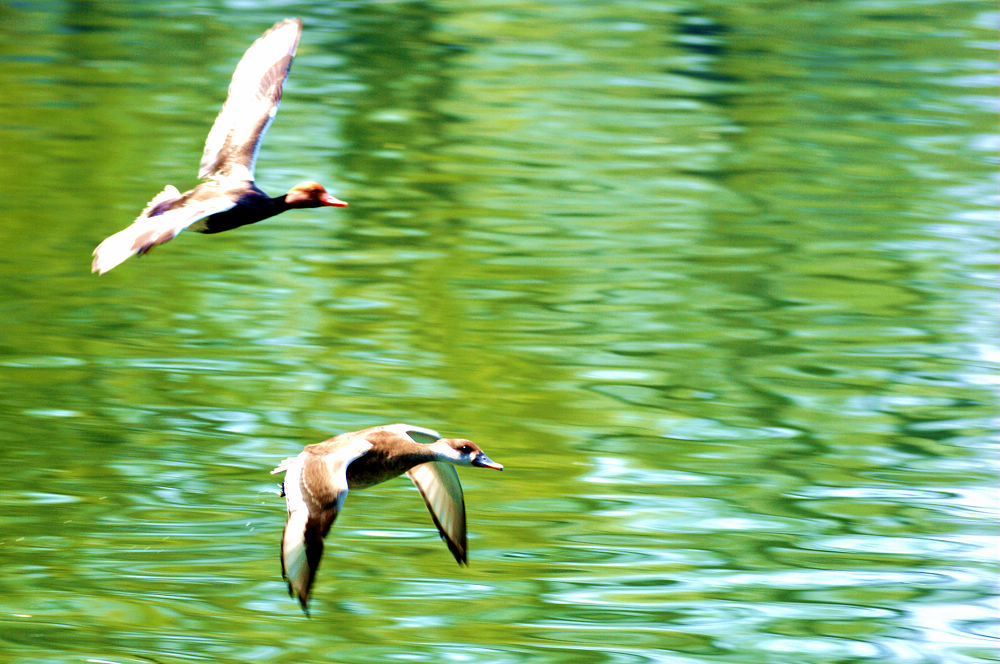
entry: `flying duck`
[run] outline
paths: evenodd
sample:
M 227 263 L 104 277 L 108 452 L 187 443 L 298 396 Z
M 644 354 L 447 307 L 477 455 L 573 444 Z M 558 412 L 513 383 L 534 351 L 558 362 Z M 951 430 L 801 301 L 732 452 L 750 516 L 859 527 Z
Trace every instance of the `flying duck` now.
M 277 111 L 285 81 L 300 38 L 302 26 L 300 19 L 287 19 L 276 24 L 250 46 L 235 69 L 226 100 L 208 135 L 200 165 L 199 178 L 207 180 L 183 194 L 169 184 L 148 203 L 145 209 L 131 225 L 105 239 L 93 252 L 92 272 L 105 273 L 135 254 L 144 254 L 157 245 L 165 243 L 187 228 L 204 233 L 217 233 L 260 221 L 290 209 L 326 206 L 344 207 L 348 204 L 327 193 L 322 185 L 309 181 L 295 185 L 284 196 L 268 197 L 254 182 L 254 169 L 261 142 Z
M 491 460 L 478 445 L 468 440 L 443 438 L 433 430 L 405 424 L 391 424 L 340 434 L 320 443 L 307 446 L 296 456 L 285 459 L 271 474 L 285 472 L 282 492 L 286 500 L 288 515 L 281 542 L 282 573 L 288 584 L 290 595 L 297 597 L 304 611 L 308 612 L 309 593 L 323 552 L 323 541 L 343 505 L 349 489 L 363 489 L 406 473 L 418 489 L 442 538 L 459 564 L 467 565 L 467 550 L 465 508 L 462 489 L 454 466 L 473 466 L 501 470 L 504 466 Z

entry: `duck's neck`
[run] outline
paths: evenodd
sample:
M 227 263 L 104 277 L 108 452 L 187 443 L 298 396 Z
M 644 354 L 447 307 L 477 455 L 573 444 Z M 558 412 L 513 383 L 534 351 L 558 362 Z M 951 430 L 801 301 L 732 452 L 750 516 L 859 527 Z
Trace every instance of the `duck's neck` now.
M 268 197 L 266 203 L 262 206 L 262 210 L 265 214 L 260 218 L 263 219 L 280 214 L 292 208 L 286 201 L 286 195 L 274 197 Z

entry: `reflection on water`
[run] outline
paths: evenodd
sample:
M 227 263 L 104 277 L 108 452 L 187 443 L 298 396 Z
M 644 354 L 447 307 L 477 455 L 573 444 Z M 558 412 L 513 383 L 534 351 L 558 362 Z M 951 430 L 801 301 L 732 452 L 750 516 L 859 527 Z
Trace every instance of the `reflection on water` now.
M 387 3 L 200 11 L 169 3 L 114 13 L 95 5 L 13 5 L 2 9 L 0 139 L 4 145 L 0 357 L 4 536 L 0 639 L 9 662 L 297 662 L 342 661 L 912 663 L 994 661 L 996 646 L 996 375 L 996 8 L 979 3 L 674 7 L 636 2 L 580 5 Z M 100 279 L 88 275 L 90 250 L 167 182 L 187 188 L 232 67 L 251 37 L 287 14 L 304 16 L 304 41 L 257 169 L 267 191 L 315 176 L 352 204 L 335 215 L 297 212 L 221 236 L 187 236 Z M 281 458 L 330 433 L 403 420 L 481 441 L 507 469 L 496 482 L 462 474 L 469 506 L 470 568 L 456 567 L 406 481 L 354 494 L 330 536 L 310 621 L 285 594 L 277 554 L 285 508 L 269 470 Z

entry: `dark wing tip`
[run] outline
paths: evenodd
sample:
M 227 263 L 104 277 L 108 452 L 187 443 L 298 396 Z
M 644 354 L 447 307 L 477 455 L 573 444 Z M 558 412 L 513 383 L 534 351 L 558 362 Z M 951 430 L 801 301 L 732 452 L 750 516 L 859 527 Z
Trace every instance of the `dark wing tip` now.
M 467 551 L 460 549 L 452 542 L 446 538 L 441 538 L 444 539 L 449 549 L 459 565 L 464 567 L 468 566 L 468 562 Z
M 468 549 L 467 540 L 461 542 L 457 542 L 448 537 L 437 516 L 431 510 L 430 512 L 433 522 L 438 531 L 441 538 L 446 544 L 448 548 L 460 566 L 468 566 Z

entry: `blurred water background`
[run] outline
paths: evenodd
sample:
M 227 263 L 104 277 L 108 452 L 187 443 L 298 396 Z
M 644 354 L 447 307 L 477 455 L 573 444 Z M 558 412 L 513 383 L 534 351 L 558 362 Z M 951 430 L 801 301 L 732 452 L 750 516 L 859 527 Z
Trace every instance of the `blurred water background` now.
M 0 4 L 0 430 L 0 661 L 12 663 L 330 662 L 916 664 L 998 662 L 998 528 L 997 11 L 995 3 L 897 0 L 816 2 L 241 2 L 7 2 Z M 306 27 L 281 108 L 257 162 L 258 184 L 274 195 L 305 178 L 321 181 L 351 207 L 293 212 L 221 236 L 186 235 L 99 278 L 89 273 L 90 250 L 104 237 L 128 224 L 162 185 L 193 186 L 203 143 L 239 56 L 273 21 L 300 15 Z M 478 441 L 506 472 L 461 471 L 469 512 L 471 567 L 456 567 L 406 478 L 351 496 L 329 539 L 309 620 L 286 594 L 276 554 L 285 510 L 269 470 L 282 458 L 337 432 L 400 420 Z

